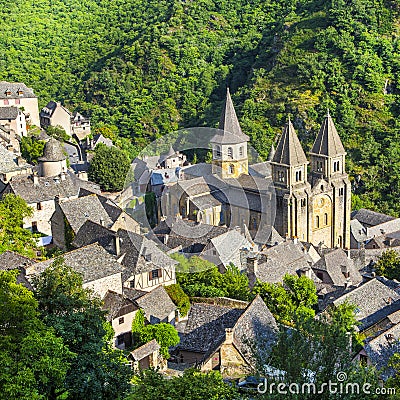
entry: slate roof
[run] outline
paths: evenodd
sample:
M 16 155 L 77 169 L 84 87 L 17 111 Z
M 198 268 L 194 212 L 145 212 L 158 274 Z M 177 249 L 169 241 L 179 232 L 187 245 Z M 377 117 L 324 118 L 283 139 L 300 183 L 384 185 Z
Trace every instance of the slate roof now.
M 222 110 L 219 124 L 218 128 L 224 132 L 220 134 L 215 135 L 211 140 L 211 142 L 215 141 L 219 141 L 221 143 L 238 143 L 249 140 L 249 137 L 242 132 L 234 107 L 229 90 L 227 87 L 226 101 Z
M 118 318 L 125 315 L 138 310 L 138 307 L 128 298 L 122 294 L 112 291 L 108 290 L 103 300 L 103 309 L 107 311 L 107 320 L 111 322 L 113 319 Z
M 368 238 L 371 238 L 375 236 L 380 236 L 385 234 L 389 234 L 400 230 L 400 218 L 397 218 L 392 220 L 370 227 L 366 228 Z
M 263 282 L 277 283 L 282 281 L 285 274 L 291 274 L 295 275 L 301 269 L 309 266 L 309 261 L 308 254 L 302 250 L 302 245 L 299 243 L 293 243 L 293 241 L 285 241 L 275 246 L 262 250 L 261 257 L 255 272 L 256 278 Z
M 123 294 L 129 299 L 133 301 L 144 295 L 148 293 L 148 292 L 132 288 L 123 287 Z
M 25 170 L 31 168 L 32 166 L 24 161 L 19 163 L 17 161 L 17 157 L 7 150 L 4 146 L 0 145 L 0 174 L 3 174 L 16 171 Z
M 77 272 L 83 275 L 84 284 L 90 282 L 113 275 L 123 272 L 124 269 L 122 265 L 118 263 L 117 258 L 110 254 L 102 247 L 96 243 L 62 254 L 66 265 L 72 268 Z M 29 274 L 35 274 L 40 273 L 50 266 L 55 260 L 51 259 L 33 265 L 30 269 L 31 273 Z
M 21 111 L 20 110 L 20 109 L 14 106 L 9 106 L 11 107 L 0 107 L 0 120 L 15 120 L 18 116 Z
M 97 242 L 108 251 L 112 253 L 115 250 L 113 241 L 116 235 L 117 234 L 104 226 L 89 219 L 84 222 L 76 234 L 72 243 L 73 246 L 77 248 L 89 245 Z
M 190 201 L 200 210 L 204 210 L 208 209 L 212 207 L 220 206 L 222 203 L 216 198 L 211 194 L 206 194 L 202 196 L 193 197 Z
M 348 281 L 344 276 L 343 272 L 348 272 L 350 275 L 349 279 L 352 284 L 356 286 L 361 283 L 363 279 L 357 268 L 354 266 L 354 262 L 349 258 L 344 250 L 340 248 L 324 253 L 319 261 L 318 261 L 311 267 L 315 270 L 321 270 L 326 271 L 332 282 L 327 282 L 335 285 L 345 285 Z
M 43 157 L 41 157 L 37 160 L 42 161 L 48 161 L 52 162 L 65 160 L 68 157 L 64 154 L 64 150 L 62 145 L 59 141 L 54 138 L 50 138 L 50 140 L 45 144 L 44 149 Z
M 374 366 L 379 370 L 381 370 L 381 377 L 385 380 L 392 376 L 395 372 L 392 368 L 387 368 L 389 360 L 394 354 L 400 352 L 400 324 L 397 324 L 392 327 L 381 334 L 371 339 L 367 337 L 364 347 L 365 352 Z
M 157 343 L 156 339 L 153 339 L 153 340 L 145 344 L 134 350 L 130 353 L 129 358 L 131 358 L 135 361 L 139 361 L 141 360 L 160 349 L 160 345 Z
M 103 222 L 105 226 L 110 227 L 113 223 L 113 222 L 105 210 L 96 194 L 92 194 L 84 197 L 79 197 L 75 199 L 70 199 L 59 203 L 60 207 L 63 212 L 73 231 L 77 233 L 87 220 L 99 223 Z M 92 230 L 93 226 L 91 226 Z
M 271 163 L 281 164 L 289 166 L 299 166 L 308 163 L 307 159 L 293 126 L 290 117 L 283 130 L 283 132 L 280 138 L 273 158 Z
M 253 357 L 254 344 L 257 351 L 268 352 L 276 339 L 277 325 L 273 316 L 259 295 L 244 309 L 232 308 L 207 304 L 194 303 L 189 311 L 188 320 L 184 332 L 181 336 L 181 341 L 177 347 L 180 350 L 204 353 L 203 361 L 207 361 L 207 358 L 213 354 L 221 345 L 225 341 L 226 335 L 226 329 L 232 329 L 233 333 L 233 343 L 246 361 L 250 361 Z
M 73 197 L 78 195 L 79 187 L 76 185 L 83 181 L 74 180 L 70 175 L 67 175 L 63 181 L 58 177 L 38 177 L 38 184 L 34 186 L 33 179 L 29 176 L 16 176 L 11 179 L 8 184 L 13 193 L 20 196 L 29 204 L 51 200 L 58 196 L 62 199 Z
M 365 227 L 369 227 L 381 224 L 395 219 L 395 217 L 380 213 L 371 210 L 365 209 L 359 209 L 359 210 L 352 212 L 351 217 L 352 219 L 356 219 Z
M 32 88 L 28 88 L 24 83 L 15 82 L 13 83 L 4 81 L 0 81 L 0 99 L 13 98 L 35 98 L 37 97 L 34 93 Z M 11 95 L 6 95 L 6 94 L 7 89 L 11 91 Z M 22 91 L 22 93 L 18 95 L 18 91 Z
M 354 219 L 350 221 L 350 228 L 351 234 L 356 242 L 360 243 L 364 242 L 367 238 L 366 230 L 359 220 L 355 219 Z
M 182 180 L 178 181 L 177 186 L 184 192 L 190 196 L 192 196 L 201 195 L 211 191 L 211 189 L 208 184 L 204 177 L 199 177 L 194 179 L 186 180 Z
M 35 261 L 27 257 L 21 255 L 12 251 L 6 251 L 1 254 L 0 255 L 0 269 L 4 270 L 17 269 L 20 267 L 25 267 L 34 263 Z
M 322 155 L 322 156 L 333 157 L 341 155 L 345 155 L 346 153 L 333 121 L 332 118 L 328 112 L 323 122 L 319 132 L 311 150 L 311 154 Z
M 394 287 L 399 286 L 397 282 L 391 281 L 381 277 L 377 277 L 361 285 L 355 289 L 345 294 L 334 301 L 333 303 L 336 307 L 346 301 L 357 306 L 356 319 L 362 323 L 359 327 L 360 331 L 364 330 L 375 324 L 394 312 L 400 309 L 400 296 L 398 292 L 398 289 L 394 290 Z
M 140 297 L 135 300 L 136 304 L 143 310 L 147 319 L 152 322 L 153 317 L 161 321 L 167 319 L 171 314 L 175 312 L 177 308 L 175 304 L 174 304 L 163 286 L 158 286 L 158 287 Z

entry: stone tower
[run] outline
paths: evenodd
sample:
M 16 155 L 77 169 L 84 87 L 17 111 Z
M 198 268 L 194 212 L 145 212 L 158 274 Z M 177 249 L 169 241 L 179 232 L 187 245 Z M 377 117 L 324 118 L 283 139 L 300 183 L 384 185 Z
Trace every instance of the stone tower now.
M 324 120 L 310 153 L 311 163 L 312 201 L 310 207 L 310 219 L 312 242 L 315 243 L 323 242 L 329 247 L 339 247 L 350 248 L 350 223 L 351 201 L 351 185 L 345 170 L 345 157 L 346 153 L 329 112 L 328 112 Z
M 38 158 L 39 164 L 39 170 L 40 176 L 45 177 L 52 177 L 60 175 L 62 173 L 67 171 L 66 156 L 64 153 L 63 147 L 59 141 L 53 138 L 52 138 L 45 144 L 43 157 Z
M 276 196 L 276 217 L 274 226 L 281 236 L 296 237 L 303 241 L 310 241 L 309 232 L 308 210 L 311 191 L 311 187 L 307 180 L 307 169 L 308 161 L 292 124 L 289 118 L 281 136 L 271 162 L 272 171 L 272 177 L 274 184 Z
M 220 174 L 222 178 L 236 178 L 243 174 L 248 174 L 248 165 L 247 144 L 249 137 L 242 132 L 233 104 L 228 88 L 225 104 L 221 114 L 218 134 L 214 135 L 210 142 L 212 145 L 212 157 L 213 173 Z

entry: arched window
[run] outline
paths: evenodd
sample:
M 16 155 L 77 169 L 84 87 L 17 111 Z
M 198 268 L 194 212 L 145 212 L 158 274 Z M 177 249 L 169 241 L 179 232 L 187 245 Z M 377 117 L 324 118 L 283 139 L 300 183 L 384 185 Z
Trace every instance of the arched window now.
M 320 226 L 320 221 L 319 216 L 316 216 L 316 227 L 319 228 Z
M 228 173 L 230 174 L 234 174 L 235 170 L 235 166 L 232 164 L 230 164 L 228 169 Z
M 243 157 L 244 155 L 244 148 L 242 145 L 239 149 L 239 153 L 240 157 Z
M 233 159 L 233 149 L 232 147 L 228 147 L 227 151 L 228 157 L 228 158 Z
M 277 174 L 278 182 L 284 182 L 284 172 L 282 171 L 278 171 Z
M 221 147 L 218 145 L 216 145 L 215 149 L 215 153 L 216 157 L 221 157 Z
M 295 174 L 296 179 L 296 183 L 297 182 L 301 181 L 302 177 L 301 178 L 302 173 L 301 175 L 301 170 L 297 171 L 296 172 L 296 176 Z
M 326 212 L 324 215 L 324 224 L 327 225 L 328 225 L 328 215 Z

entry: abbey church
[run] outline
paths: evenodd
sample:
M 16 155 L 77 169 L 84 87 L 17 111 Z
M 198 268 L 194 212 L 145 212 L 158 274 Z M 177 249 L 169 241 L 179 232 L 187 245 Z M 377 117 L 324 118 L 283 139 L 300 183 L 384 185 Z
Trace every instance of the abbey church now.
M 327 113 L 307 159 L 307 157 L 289 118 L 277 143 L 276 150 L 272 149 L 267 162 L 255 162 L 248 147 L 249 137 L 242 131 L 228 90 L 218 129 L 209 139 L 212 149 L 212 163 L 183 166 L 174 176 L 174 169 L 171 174 L 176 178 L 163 183 L 163 189 L 158 197 L 160 218 L 172 216 L 218 226 L 245 227 L 253 238 L 258 235 L 258 243 L 267 243 L 271 235 L 271 230 L 283 237 L 295 238 L 318 246 L 350 248 L 351 185 L 345 170 L 345 157 L 346 153 L 331 116 Z M 178 159 L 180 153 L 171 150 L 164 158 Z M 259 234 L 266 231 L 268 237 Z

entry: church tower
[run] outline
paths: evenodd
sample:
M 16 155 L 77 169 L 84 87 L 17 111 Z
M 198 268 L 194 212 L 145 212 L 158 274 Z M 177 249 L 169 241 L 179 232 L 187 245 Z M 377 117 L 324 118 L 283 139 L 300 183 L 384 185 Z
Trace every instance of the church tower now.
M 312 237 L 312 243 L 323 242 L 329 247 L 339 247 L 350 248 L 350 223 L 351 201 L 351 185 L 345 170 L 345 157 L 346 153 L 333 121 L 328 111 L 310 153 L 311 159 L 311 171 L 312 189 L 313 197 L 311 206 L 310 221 Z
M 307 168 L 308 162 L 299 140 L 292 124 L 289 118 L 281 136 L 271 162 L 272 174 L 276 196 L 276 211 L 275 228 L 281 236 L 296 237 L 303 241 L 309 241 L 308 206 L 311 187 L 307 180 Z
M 218 127 L 220 131 L 211 139 L 212 149 L 212 165 L 213 173 L 219 174 L 223 178 L 237 178 L 243 174 L 248 174 L 248 165 L 247 144 L 249 137 L 242 132 L 233 104 L 230 93 L 228 88 L 225 104 L 221 114 L 220 122 Z

